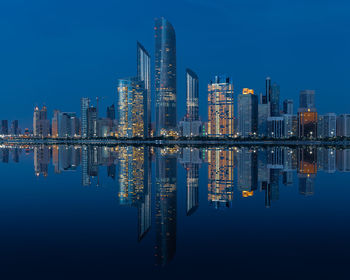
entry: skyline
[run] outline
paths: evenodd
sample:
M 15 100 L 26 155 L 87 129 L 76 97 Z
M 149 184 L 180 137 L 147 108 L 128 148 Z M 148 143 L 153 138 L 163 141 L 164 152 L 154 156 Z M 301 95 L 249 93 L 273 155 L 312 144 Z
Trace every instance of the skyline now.
M 177 42 L 177 72 L 178 102 L 185 102 L 185 69 L 190 68 L 197 73 L 199 78 L 200 114 L 203 120 L 206 114 L 206 86 L 214 75 L 225 74 L 232 77 L 235 85 L 235 96 L 245 87 L 252 88 L 258 94 L 264 91 L 264 78 L 269 76 L 281 86 L 281 100 L 292 98 L 297 106 L 299 91 L 305 89 L 315 89 L 317 94 L 317 108 L 321 114 L 330 112 L 347 113 L 345 102 L 341 102 L 343 95 L 350 90 L 346 80 L 347 74 L 349 37 L 345 29 L 347 4 L 340 6 L 324 1 L 316 6 L 309 3 L 303 6 L 299 1 L 288 6 L 276 5 L 277 1 L 272 1 L 263 6 L 257 3 L 251 7 L 244 3 L 234 4 L 223 1 L 213 6 L 202 5 L 202 1 L 183 1 L 188 9 L 182 12 L 181 19 L 175 16 L 181 12 L 175 6 L 168 10 L 155 5 L 160 1 L 154 1 L 147 5 L 137 1 L 117 5 L 121 8 L 129 8 L 136 3 L 145 8 L 141 16 L 129 25 L 122 24 L 124 15 L 112 19 L 108 10 L 116 5 L 106 1 L 95 10 L 88 2 L 83 14 L 73 18 L 77 3 L 70 5 L 70 12 L 66 12 L 64 2 L 52 7 L 48 4 L 41 4 L 40 9 L 48 14 L 33 12 L 41 0 L 29 6 L 29 12 L 22 18 L 9 18 L 5 13 L 0 21 L 5 22 L 3 63 L 6 67 L 1 72 L 0 90 L 4 93 L 1 119 L 18 119 L 22 127 L 28 127 L 31 122 L 30 118 L 33 106 L 45 104 L 49 108 L 48 116 L 52 115 L 54 108 L 66 111 L 78 111 L 80 97 L 107 96 L 100 104 L 105 107 L 115 101 L 116 93 L 115 89 L 118 77 L 136 76 L 134 66 L 136 41 L 141 42 L 150 53 L 153 65 L 154 61 L 153 24 L 154 18 L 163 16 L 169 20 L 176 30 Z M 9 11 L 16 9 L 18 16 L 27 5 L 15 3 L 0 4 L 5 7 L 0 11 Z M 219 18 L 209 12 L 219 8 L 232 10 L 232 16 L 225 14 Z M 241 24 L 242 16 L 237 12 L 249 11 L 249 23 Z M 178 106 L 177 115 L 179 119 L 184 115 L 186 108 Z M 17 44 L 19 39 L 25 40 L 26 45 Z M 220 40 L 209 40 L 216 34 Z M 93 16 L 87 25 L 86 19 L 89 15 Z M 48 15 L 53 15 L 53 19 L 46 22 Z M 61 26 L 63 15 L 68 16 Z M 272 21 L 271 17 L 278 20 L 278 24 Z M 154 80 L 151 85 L 154 91 Z M 264 28 L 269 35 L 264 34 Z M 333 98 L 327 98 L 331 93 Z M 253 31 L 259 26 L 260 30 Z M 309 35 L 310 30 L 315 32 Z

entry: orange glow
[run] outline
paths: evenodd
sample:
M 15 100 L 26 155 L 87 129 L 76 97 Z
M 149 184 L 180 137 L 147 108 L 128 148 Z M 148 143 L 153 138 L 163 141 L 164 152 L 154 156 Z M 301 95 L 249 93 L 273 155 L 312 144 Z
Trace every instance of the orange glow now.
M 250 197 L 254 195 L 254 191 L 242 191 L 242 196 L 245 197 Z
M 254 94 L 254 90 L 252 89 L 247 88 L 243 88 L 242 94 L 252 94 L 253 95 Z

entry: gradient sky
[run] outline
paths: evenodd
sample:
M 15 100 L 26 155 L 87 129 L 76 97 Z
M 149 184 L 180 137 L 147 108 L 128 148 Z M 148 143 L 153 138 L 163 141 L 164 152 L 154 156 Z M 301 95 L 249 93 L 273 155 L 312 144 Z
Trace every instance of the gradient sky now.
M 349 113 L 350 85 L 348 81 L 350 74 L 350 1 L 300 0 L 247 0 L 243 1 L 229 0 L 188 0 L 166 1 L 155 0 L 141 1 L 132 0 L 124 1 L 70 1 L 0 0 L 0 88 L 1 98 L 0 119 L 20 119 L 20 127 L 31 126 L 33 106 L 45 104 L 51 113 L 55 108 L 65 111 L 80 111 L 80 97 L 105 97 L 99 110 L 104 114 L 106 106 L 116 101 L 116 79 L 136 75 L 136 40 L 140 41 L 154 58 L 154 40 L 153 26 L 155 17 L 164 16 L 174 25 L 177 38 L 178 118 L 184 115 L 185 89 L 185 70 L 188 66 L 198 74 L 200 81 L 200 111 L 202 118 L 206 121 L 207 99 L 206 85 L 215 74 L 226 74 L 233 77 L 236 95 L 245 87 L 253 88 L 258 93 L 264 90 L 264 80 L 267 75 L 281 85 L 281 99 L 293 98 L 297 107 L 299 90 L 304 89 L 316 89 L 316 105 L 320 113 L 334 112 L 339 113 Z

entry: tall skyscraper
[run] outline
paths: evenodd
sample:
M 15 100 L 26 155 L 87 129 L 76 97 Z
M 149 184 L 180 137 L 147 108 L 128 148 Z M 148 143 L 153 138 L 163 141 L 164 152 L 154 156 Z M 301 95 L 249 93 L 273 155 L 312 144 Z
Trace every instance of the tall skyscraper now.
M 11 126 L 11 133 L 12 135 L 16 135 L 20 134 L 18 120 L 13 120 Z
M 145 88 L 144 95 L 145 102 L 144 113 L 144 124 L 146 128 L 145 131 L 145 137 L 150 137 L 152 128 L 151 125 L 151 71 L 150 69 L 151 65 L 151 61 L 149 53 L 146 50 L 138 41 L 137 44 L 137 80 L 144 82 L 144 90 Z
M 245 137 L 249 137 L 257 135 L 258 129 L 258 102 L 257 97 L 252 89 L 244 88 L 241 94 L 238 95 L 238 124 L 237 131 L 238 136 Z
M 271 83 L 271 78 L 269 77 L 267 77 L 265 81 L 265 96 L 263 97 L 262 104 L 270 104 L 271 100 L 271 94 L 272 90 Z
M 53 116 L 51 124 L 52 132 L 52 136 L 53 138 L 57 138 L 59 135 L 59 130 L 58 132 L 59 124 L 59 115 L 60 111 L 58 110 L 54 110 Z
M 199 89 L 198 76 L 190 69 L 186 69 L 186 119 L 189 121 L 198 121 L 199 119 Z
M 331 138 L 336 137 L 336 121 L 337 117 L 335 113 L 327 113 L 327 114 L 319 116 L 318 119 L 317 136 L 320 138 Z
M 83 98 L 81 98 L 81 137 L 83 138 L 87 138 L 88 136 L 88 118 L 87 113 L 88 109 L 90 106 L 90 99 L 85 97 Z
M 108 119 L 113 120 L 115 119 L 115 106 L 113 103 L 112 105 L 107 107 L 107 113 L 106 115 Z
M 294 101 L 291 99 L 287 99 L 283 101 L 283 112 L 284 114 L 293 115 L 294 109 Z
M 305 137 L 306 138 L 317 138 L 317 119 L 318 121 L 317 112 L 315 106 L 315 90 L 304 90 L 300 92 L 299 106 L 298 113 L 298 136 L 301 138 Z
M 0 134 L 4 135 L 8 135 L 9 134 L 8 131 L 8 120 L 2 120 L 1 123 L 1 132 Z
M 79 121 L 76 115 L 76 113 L 70 112 L 62 112 L 58 114 L 58 136 L 62 138 L 67 138 L 67 137 L 71 138 L 76 137 L 79 135 Z
M 212 80 L 208 86 L 208 125 L 207 132 L 208 136 L 213 137 L 234 137 L 234 109 L 233 84 L 231 78 L 223 76 L 215 76 L 214 83 Z
M 171 23 L 164 18 L 157 18 L 155 22 L 155 80 L 156 98 L 155 102 L 156 106 L 156 135 L 167 135 L 172 131 L 176 131 L 177 121 L 176 84 L 176 40 L 175 31 Z
M 136 78 L 129 78 L 127 79 L 120 79 L 118 82 L 118 133 L 119 137 L 126 137 L 130 138 L 135 137 L 147 137 L 147 127 L 144 122 L 145 120 L 145 108 L 147 105 L 147 101 L 145 98 L 145 94 L 144 83 Z
M 276 117 L 280 115 L 280 86 L 275 83 L 271 86 L 271 98 L 270 102 L 271 106 L 271 115 L 272 117 Z
M 97 108 L 95 107 L 89 107 L 87 110 L 87 137 L 97 137 L 97 123 L 98 119 L 97 114 Z
M 50 133 L 50 122 L 47 118 L 47 107 L 45 106 L 44 105 L 40 111 L 38 107 L 35 107 L 33 117 L 33 132 L 34 136 L 39 137 L 47 137 Z

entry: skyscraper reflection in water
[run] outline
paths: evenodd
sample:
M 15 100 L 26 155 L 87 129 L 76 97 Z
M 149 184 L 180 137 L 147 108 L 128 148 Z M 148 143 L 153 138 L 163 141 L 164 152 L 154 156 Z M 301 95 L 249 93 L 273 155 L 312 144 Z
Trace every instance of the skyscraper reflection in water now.
M 155 200 L 156 222 L 156 235 L 155 258 L 156 264 L 163 266 L 172 260 L 176 251 L 176 233 L 177 211 L 177 148 L 165 148 L 157 150 L 156 165 L 156 196 Z

